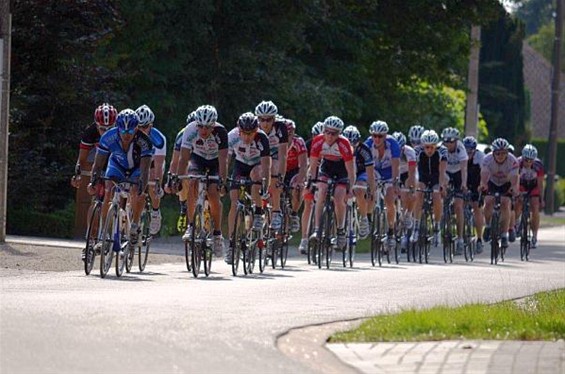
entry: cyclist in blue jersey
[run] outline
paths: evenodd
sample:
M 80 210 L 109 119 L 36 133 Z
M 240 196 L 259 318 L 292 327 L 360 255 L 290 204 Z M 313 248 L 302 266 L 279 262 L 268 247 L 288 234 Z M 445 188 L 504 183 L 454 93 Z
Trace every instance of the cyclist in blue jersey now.
M 382 121 L 376 121 L 371 124 L 370 130 L 371 137 L 364 142 L 371 150 L 373 156 L 374 166 L 376 173 L 375 177 L 379 180 L 386 183 L 384 200 L 387 210 L 387 220 L 388 224 L 387 241 L 387 248 L 393 248 L 396 244 L 396 240 L 394 236 L 395 217 L 396 213 L 395 203 L 395 199 L 399 192 L 399 176 L 400 154 L 400 148 L 397 141 L 390 135 L 388 135 L 389 128 L 386 122 Z
M 132 109 L 124 109 L 118 115 L 116 121 L 116 127 L 109 130 L 100 139 L 92 171 L 91 182 L 88 187 L 90 193 L 94 190 L 98 179 L 102 174 L 103 168 L 108 160 L 108 165 L 104 175 L 107 178 L 119 183 L 125 181 L 131 181 L 133 184 L 130 194 L 132 210 L 132 219 L 129 242 L 131 248 L 137 244 L 139 236 L 139 223 L 145 200 L 145 191 L 147 187 L 149 176 L 149 170 L 154 149 L 150 138 L 141 131 L 137 131 L 139 116 Z M 110 188 L 111 184 L 107 183 L 106 188 Z
M 148 191 L 150 196 L 152 208 L 150 226 L 150 234 L 155 235 L 160 231 L 161 225 L 161 219 L 160 204 L 163 193 L 160 182 L 163 178 L 166 153 L 166 139 L 163 133 L 154 127 L 155 116 L 151 109 L 145 104 L 136 109 L 136 113 L 139 118 L 138 128 L 150 137 L 155 149 L 150 168 L 149 185 Z

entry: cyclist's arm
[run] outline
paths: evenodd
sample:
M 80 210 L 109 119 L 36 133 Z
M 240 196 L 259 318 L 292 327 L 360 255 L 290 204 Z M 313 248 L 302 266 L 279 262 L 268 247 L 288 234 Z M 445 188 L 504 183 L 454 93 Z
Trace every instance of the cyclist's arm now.
M 353 158 L 352 160 L 345 162 L 345 166 L 348 174 L 349 184 L 349 188 L 352 189 L 355 184 L 355 163 Z
M 228 154 L 228 148 L 224 148 L 219 150 L 219 175 L 221 179 L 221 181 L 226 181 L 228 166 L 229 159 Z
M 280 144 L 279 145 L 278 151 L 279 157 L 279 175 L 284 176 L 286 173 L 287 163 L 286 161 L 288 149 L 288 143 L 282 143 Z
M 272 160 L 270 154 L 269 156 L 265 156 L 261 157 L 261 167 L 266 186 L 269 187 L 271 182 L 270 178 L 271 176 L 271 166 Z
M 109 156 L 109 153 L 103 153 L 98 149 L 97 149 L 95 158 L 92 169 L 91 181 L 93 181 L 94 176 L 99 177 L 103 176 L 103 168 L 106 163 Z
M 152 158 L 151 156 L 142 156 L 140 160 L 140 189 L 139 193 L 145 192 L 148 183 L 150 167 Z
M 313 179 L 317 179 L 317 174 L 319 159 L 320 158 L 316 157 L 311 156 L 310 158 L 309 165 L 308 174 L 309 178 Z
M 173 174 L 181 175 L 185 175 L 187 170 L 189 160 L 190 160 L 191 151 L 189 148 L 183 147 L 182 146 L 180 153 L 180 155 L 176 173 L 174 171 Z
M 88 156 L 90 150 L 88 149 L 80 147 L 79 154 L 77 161 L 77 166 L 79 167 L 75 168 L 81 170 L 79 171 L 84 171 L 86 167 Z
M 413 162 L 408 162 L 408 178 L 406 182 L 407 187 L 416 187 L 416 172 L 417 164 L 414 160 Z
M 150 179 L 153 180 L 158 180 L 156 179 L 162 180 L 164 171 L 165 157 L 164 155 L 157 155 L 153 157 L 153 160 L 154 168 L 151 169 L 150 174 Z
M 367 168 L 366 169 L 369 187 L 372 195 L 374 196 L 374 195 L 376 191 L 376 187 L 375 170 L 373 166 L 372 165 Z
M 169 172 L 172 174 L 177 174 L 179 160 L 180 158 L 180 151 L 178 150 L 173 150 L 173 152 L 171 160 L 169 167 Z
M 392 176 L 393 180 L 397 181 L 399 177 L 399 173 L 400 159 L 397 157 L 395 157 L 391 159 L 392 172 Z
M 298 156 L 298 158 L 299 172 L 297 178 L 299 182 L 301 182 L 305 181 L 308 167 L 308 161 L 307 154 L 303 153 Z
M 440 160 L 439 171 L 439 182 L 441 187 L 445 187 L 447 185 L 446 176 L 447 161 L 446 160 L 442 160 L 441 162 Z
M 480 186 L 483 186 L 481 187 L 485 188 L 487 187 L 490 176 L 490 173 L 487 167 L 486 166 L 482 166 L 481 169 L 481 174 Z
M 465 188 L 467 187 L 467 181 L 468 177 L 467 168 L 467 160 L 460 162 L 461 172 L 461 179 L 462 181 L 461 186 Z

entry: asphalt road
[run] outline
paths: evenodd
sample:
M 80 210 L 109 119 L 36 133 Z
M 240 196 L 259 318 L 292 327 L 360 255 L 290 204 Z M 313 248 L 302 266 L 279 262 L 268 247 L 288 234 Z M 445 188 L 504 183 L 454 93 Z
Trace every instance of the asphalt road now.
M 337 263 L 332 270 L 320 270 L 306 264 L 303 259 L 293 256 L 285 270 L 268 270 L 262 275 L 232 277 L 228 266 L 221 261 L 213 262 L 213 274 L 208 278 L 194 279 L 181 263 L 149 266 L 144 274 L 132 273 L 118 279 L 113 276 L 103 279 L 96 275 L 86 276 L 81 271 L 63 272 L 39 272 L 0 269 L 0 373 L 132 372 L 186 373 L 219 372 L 295 373 L 312 372 L 308 367 L 280 352 L 275 343 L 278 336 L 295 327 L 366 316 L 412 307 L 423 308 L 440 304 L 457 305 L 472 302 L 491 302 L 525 296 L 538 291 L 565 287 L 565 227 L 544 229 L 540 234 L 540 245 L 528 263 L 520 262 L 518 243 L 512 244 L 505 262 L 497 266 L 489 265 L 487 252 L 468 264 L 459 256 L 451 266 L 443 264 L 439 248 L 433 249 L 431 265 L 401 263 L 374 269 L 366 256 L 358 259 L 354 269 L 343 269 Z

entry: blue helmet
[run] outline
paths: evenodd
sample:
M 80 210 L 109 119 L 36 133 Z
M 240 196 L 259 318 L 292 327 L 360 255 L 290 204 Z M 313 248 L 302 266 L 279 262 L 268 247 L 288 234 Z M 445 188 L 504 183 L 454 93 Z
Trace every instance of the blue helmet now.
M 120 132 L 131 132 L 138 126 L 139 122 L 139 118 L 135 111 L 131 109 L 123 109 L 118 115 L 116 121 L 116 126 Z
M 465 148 L 470 149 L 476 149 L 477 147 L 477 140 L 472 136 L 468 136 L 463 139 L 463 144 Z

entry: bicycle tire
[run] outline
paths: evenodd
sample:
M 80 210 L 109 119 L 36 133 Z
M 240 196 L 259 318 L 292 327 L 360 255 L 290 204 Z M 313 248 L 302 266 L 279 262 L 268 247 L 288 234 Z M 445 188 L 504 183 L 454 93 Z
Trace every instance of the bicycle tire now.
M 146 207 L 141 219 L 141 239 L 140 246 L 138 246 L 138 267 L 140 272 L 144 271 L 148 260 L 148 256 L 150 249 L 151 243 L 153 238 L 150 232 L 151 219 L 151 215 L 148 207 Z
M 255 263 L 257 259 L 257 251 L 259 250 L 258 245 L 258 239 L 255 232 L 251 232 L 250 244 L 248 250 L 247 263 L 248 269 L 248 273 L 251 274 L 254 272 L 255 267 Z
M 373 267 L 376 266 L 377 260 L 377 253 L 379 250 L 379 244 L 380 240 L 379 233 L 380 230 L 379 225 L 379 218 L 378 220 L 380 208 L 376 205 L 373 211 L 373 218 L 371 224 L 371 263 Z
M 451 246 L 451 240 L 452 240 L 449 226 L 451 221 L 450 216 L 450 210 L 448 204 L 445 204 L 444 207 L 443 214 L 441 222 L 441 231 L 443 239 L 442 247 L 444 263 L 448 263 L 450 255 L 449 254 Z
M 529 228 L 528 230 L 529 222 L 529 213 L 525 206 L 521 216 L 521 222 L 522 228 L 521 226 L 520 249 L 520 253 L 521 261 L 530 260 L 527 255 L 527 251 L 529 246 Z
M 259 246 L 258 244 L 257 249 L 257 250 L 259 266 L 260 273 L 263 273 L 268 264 L 267 263 L 267 256 L 265 244 L 264 240 L 261 239 L 261 245 Z
M 281 229 L 282 235 L 280 239 L 280 248 L 279 252 L 280 262 L 281 268 L 284 269 L 286 265 L 288 254 L 288 243 L 289 231 L 288 233 L 289 227 L 289 217 L 287 209 L 283 209 L 282 214 L 283 216 Z
M 118 206 L 111 206 L 107 214 L 102 235 L 102 244 L 100 260 L 100 273 L 102 279 L 107 275 L 112 264 L 114 251 L 113 250 L 114 232 L 116 221 L 117 212 Z
M 325 258 L 326 268 L 330 269 L 333 258 L 333 254 L 334 246 L 332 243 L 332 238 L 336 238 L 335 219 L 333 210 L 324 208 L 323 214 L 327 214 L 326 227 L 325 241 Z
M 232 243 L 233 245 L 231 249 L 232 253 L 232 262 L 231 267 L 233 276 L 237 276 L 241 253 L 242 240 L 246 240 L 244 239 L 245 231 L 244 233 L 245 228 L 244 213 L 242 209 L 238 209 L 236 213 L 236 219 L 234 225 L 234 230 L 232 236 Z
M 382 266 L 384 251 L 385 244 L 383 243 L 385 228 L 384 223 L 386 218 L 384 218 L 385 214 L 384 208 L 379 211 L 378 219 L 379 223 L 378 224 L 379 229 L 378 242 L 377 240 L 378 245 L 377 258 L 379 266 L 379 267 L 383 267 Z
M 202 223 L 203 220 L 202 215 L 202 206 L 198 204 L 195 208 L 191 227 L 192 231 L 191 236 L 189 243 L 190 249 L 191 272 L 196 279 L 199 276 L 202 264 L 202 255 L 203 249 L 206 244 L 206 237 Z
M 499 227 L 499 218 L 497 212 L 493 212 L 491 219 L 491 264 L 498 264 L 499 248 L 499 231 L 498 233 Z
M 101 220 L 101 214 L 102 202 L 96 201 L 91 212 L 86 234 L 85 255 L 84 262 L 84 266 L 85 274 L 88 275 L 90 274 L 93 268 L 95 260 L 96 254 L 95 248 L 98 243 L 100 238 L 99 233 L 101 230 L 102 223 Z M 97 222 L 97 224 L 93 225 L 93 222 Z
M 120 278 L 125 269 L 126 259 L 129 255 L 130 250 L 131 250 L 130 246 L 129 241 L 125 240 L 126 237 L 129 238 L 129 227 L 123 227 L 120 229 L 115 231 L 115 240 L 119 241 L 119 250 L 116 254 L 115 268 L 116 276 Z M 120 216 L 119 222 L 125 222 L 125 226 L 129 225 L 128 224 L 128 219 L 123 220 Z M 120 215 L 124 215 L 128 213 L 122 209 L 119 209 Z M 117 249 L 115 242 L 114 244 L 114 249 Z
M 343 267 L 347 267 L 349 250 L 352 242 L 351 208 L 351 206 L 347 205 L 346 208 L 346 218 L 345 222 L 346 238 L 346 245 L 343 251 L 342 252 L 342 263 Z
M 316 253 L 317 265 L 320 270 L 322 267 L 324 251 L 325 239 L 324 234 L 326 217 L 324 213 L 325 211 L 325 207 L 324 210 L 321 215 L 317 234 L 316 251 Z

